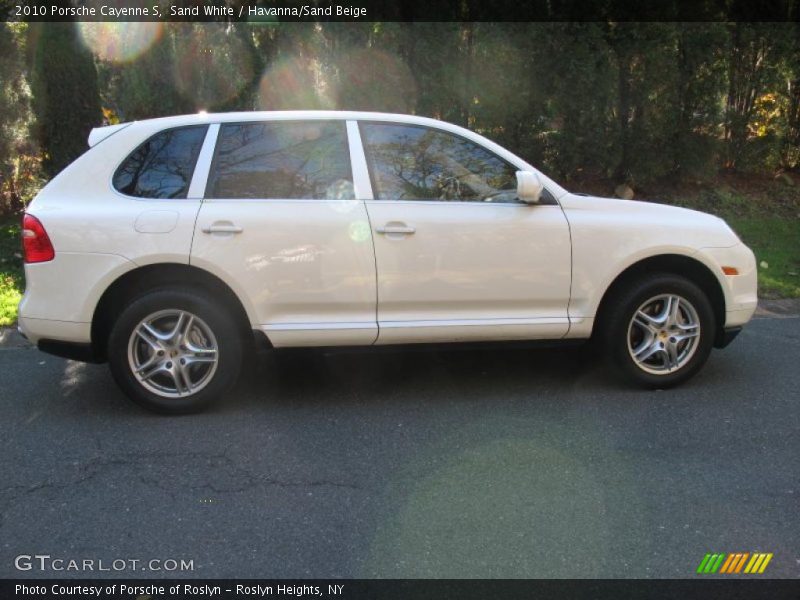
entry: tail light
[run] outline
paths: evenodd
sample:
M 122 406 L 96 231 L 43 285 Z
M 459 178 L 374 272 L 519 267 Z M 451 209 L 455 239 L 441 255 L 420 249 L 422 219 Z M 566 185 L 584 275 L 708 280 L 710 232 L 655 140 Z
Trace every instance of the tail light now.
M 36 263 L 50 261 L 55 257 L 55 251 L 45 229 L 39 220 L 35 217 L 29 214 L 25 214 L 23 218 L 22 229 L 22 241 L 25 263 Z

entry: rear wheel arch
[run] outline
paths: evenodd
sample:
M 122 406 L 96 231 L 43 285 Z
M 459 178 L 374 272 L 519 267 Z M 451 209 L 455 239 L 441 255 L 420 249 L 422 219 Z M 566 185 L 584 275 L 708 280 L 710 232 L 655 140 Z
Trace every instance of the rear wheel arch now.
M 717 278 L 707 265 L 699 260 L 685 255 L 675 254 L 664 254 L 645 258 L 629 266 L 618 275 L 607 288 L 598 307 L 594 321 L 592 336 L 602 332 L 608 312 L 608 308 L 619 294 L 638 279 L 654 273 L 662 273 L 684 277 L 699 287 L 707 296 L 714 313 L 716 329 L 716 344 L 724 337 L 724 326 L 726 318 L 726 306 L 724 293 L 721 285 Z
M 126 305 L 136 298 L 156 289 L 168 287 L 177 288 L 189 288 L 201 291 L 230 310 L 244 340 L 252 338 L 252 330 L 246 310 L 236 293 L 220 278 L 200 268 L 180 263 L 160 263 L 136 268 L 121 275 L 102 294 L 93 313 L 91 332 L 93 351 L 102 360 L 106 359 L 108 337 L 115 321 Z

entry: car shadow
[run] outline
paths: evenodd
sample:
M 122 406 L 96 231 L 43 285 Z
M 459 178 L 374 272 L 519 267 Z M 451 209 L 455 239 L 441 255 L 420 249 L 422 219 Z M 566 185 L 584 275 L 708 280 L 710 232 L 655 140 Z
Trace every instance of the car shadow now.
M 412 346 L 386 349 L 333 350 L 270 350 L 247 365 L 237 386 L 224 404 L 230 408 L 265 402 L 281 405 L 313 405 L 319 403 L 368 403 L 372 405 L 412 398 L 417 402 L 422 398 L 428 403 L 446 402 L 524 392 L 528 396 L 547 394 L 579 386 L 606 389 L 620 386 L 606 370 L 602 360 L 587 346 L 534 348 L 519 347 L 465 348 L 454 347 L 418 348 Z
M 499 400 L 504 398 L 564 396 L 579 390 L 591 393 L 634 391 L 610 374 L 604 362 L 589 346 L 549 347 L 472 347 L 454 345 L 434 347 L 402 347 L 346 350 L 300 349 L 264 351 L 243 363 L 240 379 L 235 388 L 208 411 L 226 413 L 250 410 L 254 407 L 310 407 L 329 404 L 378 406 L 423 401 L 427 404 Z M 115 384 L 106 365 L 93 365 L 64 361 L 58 395 L 76 400 L 85 411 L 121 417 L 148 414 L 129 401 Z

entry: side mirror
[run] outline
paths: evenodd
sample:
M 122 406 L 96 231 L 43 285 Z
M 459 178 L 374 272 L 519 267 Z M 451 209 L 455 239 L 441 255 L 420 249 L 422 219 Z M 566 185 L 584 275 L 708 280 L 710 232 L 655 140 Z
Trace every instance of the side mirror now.
M 533 172 L 525 171 L 516 171 L 517 185 L 517 196 L 519 200 L 527 204 L 535 204 L 539 203 L 542 192 L 544 188 L 537 174 Z

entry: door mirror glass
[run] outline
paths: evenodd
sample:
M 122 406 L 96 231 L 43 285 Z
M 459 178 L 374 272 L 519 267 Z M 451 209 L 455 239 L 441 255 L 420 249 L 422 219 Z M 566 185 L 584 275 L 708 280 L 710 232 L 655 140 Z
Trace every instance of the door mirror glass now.
M 522 171 L 516 171 L 517 185 L 517 196 L 519 200 L 527 204 L 538 204 L 540 200 L 544 187 L 536 172 Z

